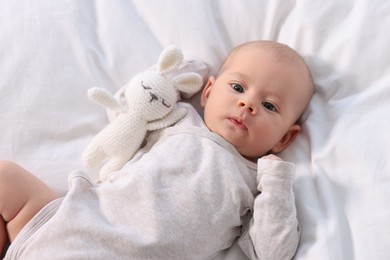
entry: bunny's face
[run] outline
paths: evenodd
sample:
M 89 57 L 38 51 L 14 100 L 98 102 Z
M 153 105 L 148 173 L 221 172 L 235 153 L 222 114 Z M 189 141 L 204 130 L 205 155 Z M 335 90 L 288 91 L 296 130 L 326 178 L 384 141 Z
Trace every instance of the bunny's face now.
M 140 113 L 146 121 L 152 121 L 163 117 L 172 111 L 177 101 L 177 93 L 172 81 L 159 74 L 151 72 L 147 72 L 136 77 L 130 82 L 125 94 L 125 98 L 128 106 Z
M 125 97 L 128 109 L 134 114 L 135 113 L 148 122 L 161 119 L 167 115 L 173 110 L 178 99 L 178 91 L 189 92 L 195 93 L 202 85 L 202 79 L 197 73 L 184 73 L 173 78 L 168 75 L 177 69 L 183 61 L 183 55 L 182 51 L 174 46 L 169 47 L 165 48 L 159 57 L 155 70 L 150 70 L 137 75 L 131 80 L 126 88 Z

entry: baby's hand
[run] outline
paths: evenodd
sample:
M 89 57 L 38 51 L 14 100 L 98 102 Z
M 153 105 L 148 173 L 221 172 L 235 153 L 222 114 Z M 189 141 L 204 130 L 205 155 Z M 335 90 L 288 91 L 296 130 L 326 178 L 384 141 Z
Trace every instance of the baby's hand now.
M 273 160 L 284 161 L 282 159 L 277 156 L 273 154 L 269 154 L 269 155 L 264 156 L 261 158 Z
M 293 182 L 295 171 L 295 166 L 293 163 L 285 161 L 273 154 L 269 154 L 260 158 L 258 161 L 257 170 L 258 171 L 257 178 L 258 188 L 257 186 L 258 191 L 263 192 L 264 178 L 267 180 L 275 179 L 276 178 L 289 179 Z

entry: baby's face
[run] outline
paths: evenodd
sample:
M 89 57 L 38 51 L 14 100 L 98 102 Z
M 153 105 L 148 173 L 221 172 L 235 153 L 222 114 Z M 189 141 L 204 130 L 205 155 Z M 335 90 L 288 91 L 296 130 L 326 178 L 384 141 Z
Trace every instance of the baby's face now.
M 203 91 L 201 104 L 204 108 L 204 115 L 205 123 L 211 131 L 218 134 L 234 145 L 243 156 L 253 160 L 270 152 L 277 153 L 284 149 L 294 138 L 301 128 L 295 122 L 308 102 L 302 93 L 305 89 L 302 78 L 302 73 L 298 73 L 296 68 L 289 63 L 284 63 L 275 59 L 274 55 L 258 48 L 248 46 L 233 55 L 225 65 L 220 74 L 215 80 L 212 76 Z

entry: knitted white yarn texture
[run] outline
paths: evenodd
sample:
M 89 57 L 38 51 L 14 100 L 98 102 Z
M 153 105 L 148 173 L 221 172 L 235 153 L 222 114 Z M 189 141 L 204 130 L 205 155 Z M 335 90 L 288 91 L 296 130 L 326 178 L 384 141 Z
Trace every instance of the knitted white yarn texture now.
M 155 70 L 148 70 L 137 75 L 126 84 L 123 100 L 120 100 L 106 90 L 96 87 L 89 90 L 88 95 L 91 100 L 117 113 L 116 117 L 94 137 L 83 153 L 82 158 L 85 167 L 90 168 L 102 166 L 99 173 L 99 182 L 109 177 L 110 173 L 123 167 L 134 155 L 140 147 L 148 131 L 157 130 L 172 125 L 184 117 L 187 111 L 176 107 L 178 99 L 178 91 L 185 93 L 194 93 L 200 90 L 203 82 L 202 78 L 199 74 L 191 72 L 185 72 L 177 74 L 171 72 L 177 71 L 183 61 L 183 52 L 178 48 L 174 46 L 169 46 L 163 50 L 158 59 Z

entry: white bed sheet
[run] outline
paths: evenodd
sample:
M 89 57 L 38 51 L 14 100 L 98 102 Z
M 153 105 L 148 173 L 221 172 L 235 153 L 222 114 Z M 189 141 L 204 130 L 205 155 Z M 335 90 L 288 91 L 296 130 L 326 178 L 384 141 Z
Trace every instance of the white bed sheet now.
M 263 39 L 275 40 L 288 44 L 302 54 L 311 68 L 316 85 L 316 93 L 309 107 L 307 120 L 303 126 L 303 132 L 288 150 L 282 154 L 282 158 L 298 163 L 295 186 L 298 216 L 302 226 L 302 240 L 295 259 L 388 259 L 390 255 L 390 209 L 387 205 L 390 198 L 390 140 L 388 136 L 390 107 L 390 2 L 383 0 L 328 1 L 312 0 L 246 0 L 202 1 L 180 0 L 161 1 L 157 0 L 138 1 L 20 0 L 2 0 L 0 4 L 0 158 L 15 161 L 28 169 L 56 189 L 67 189 L 67 176 L 71 170 L 81 168 L 81 152 L 95 134 L 107 124 L 106 111 L 88 100 L 86 93 L 91 86 L 105 87 L 114 93 L 136 73 L 152 65 L 163 47 L 173 43 L 182 48 L 187 59 L 201 59 L 210 67 L 210 74 L 214 74 L 225 56 L 233 46 L 250 40 Z M 246 259 L 235 246 L 220 256 L 221 259 Z

